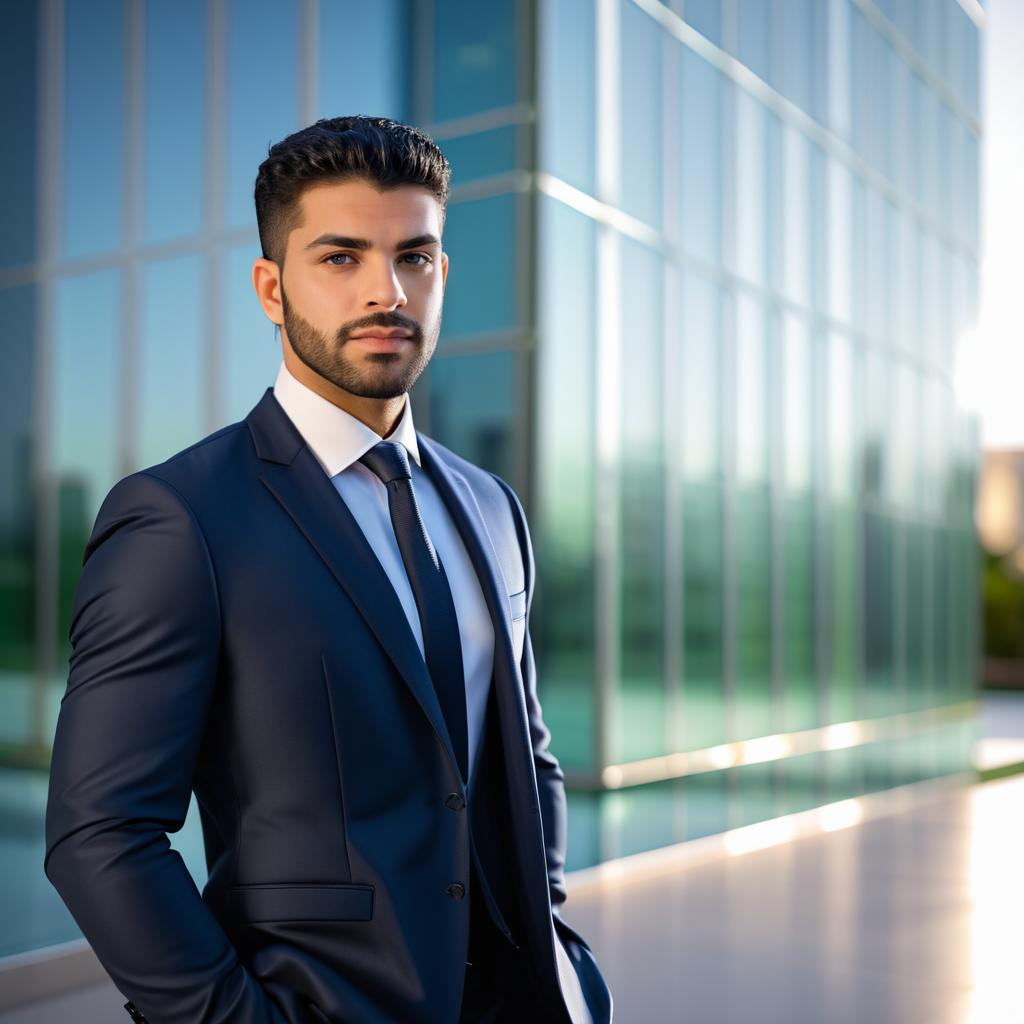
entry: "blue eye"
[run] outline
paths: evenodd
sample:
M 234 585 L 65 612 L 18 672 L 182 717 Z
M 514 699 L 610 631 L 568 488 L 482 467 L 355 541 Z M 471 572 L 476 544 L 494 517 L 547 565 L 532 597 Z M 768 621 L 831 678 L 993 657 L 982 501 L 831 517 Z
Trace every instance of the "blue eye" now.
M 424 262 L 413 264 L 422 267 L 431 263 L 432 259 L 428 254 L 422 253 L 411 253 L 401 257 L 404 259 L 420 257 Z M 331 254 L 324 258 L 323 262 L 336 266 L 345 265 L 332 262 L 332 261 L 343 258 L 352 259 L 351 255 L 346 253 Z

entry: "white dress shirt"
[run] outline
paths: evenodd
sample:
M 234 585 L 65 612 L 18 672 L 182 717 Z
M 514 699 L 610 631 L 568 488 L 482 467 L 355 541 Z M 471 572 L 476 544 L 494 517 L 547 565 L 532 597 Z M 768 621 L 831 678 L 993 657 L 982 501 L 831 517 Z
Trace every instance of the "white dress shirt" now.
M 385 483 L 357 459 L 384 439 L 358 419 L 314 392 L 291 374 L 282 360 L 273 389 L 274 395 L 353 514 L 393 586 L 424 658 L 422 630 L 415 598 L 392 525 Z M 459 625 L 466 692 L 470 779 L 475 769 L 493 670 L 494 638 L 493 625 L 476 572 L 459 533 L 443 501 L 421 464 L 410 401 L 406 394 L 405 408 L 396 426 L 387 439 L 401 443 L 408 450 L 413 489 L 427 531 L 447 574 Z

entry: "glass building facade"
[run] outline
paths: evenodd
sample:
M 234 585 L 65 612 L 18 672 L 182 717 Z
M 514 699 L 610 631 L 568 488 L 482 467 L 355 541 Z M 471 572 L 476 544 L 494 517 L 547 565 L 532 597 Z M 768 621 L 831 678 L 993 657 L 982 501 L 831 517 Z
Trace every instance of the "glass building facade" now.
M 248 282 L 258 247 L 251 186 L 269 144 L 320 116 L 386 115 L 423 126 L 448 154 L 454 177 L 444 241 L 451 260 L 439 350 L 412 395 L 418 428 L 511 482 L 528 509 L 539 574 L 531 624 L 545 718 L 570 786 L 570 869 L 969 767 L 975 724 L 978 581 L 973 506 L 979 456 L 976 424 L 957 407 L 952 383 L 957 347 L 974 320 L 978 295 L 979 52 L 985 13 L 973 0 L 411 0 L 19 0 L 6 6 L 1 62 L 11 152 L 3 167 L 0 315 L 5 366 L 0 453 L 0 709 L 0 956 L 68 940 L 79 933 L 42 871 L 46 760 L 67 673 L 69 616 L 85 542 L 102 499 L 115 481 L 244 416 L 272 383 L 282 354 Z M 200 885 L 206 879 L 196 815 L 172 839 Z

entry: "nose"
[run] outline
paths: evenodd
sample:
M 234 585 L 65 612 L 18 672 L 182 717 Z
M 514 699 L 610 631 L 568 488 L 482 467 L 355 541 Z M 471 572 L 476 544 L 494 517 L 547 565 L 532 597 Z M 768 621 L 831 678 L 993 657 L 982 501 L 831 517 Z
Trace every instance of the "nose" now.
M 371 272 L 366 299 L 367 307 L 392 309 L 399 306 L 404 306 L 408 301 L 394 267 L 391 263 L 387 262 L 378 270 Z

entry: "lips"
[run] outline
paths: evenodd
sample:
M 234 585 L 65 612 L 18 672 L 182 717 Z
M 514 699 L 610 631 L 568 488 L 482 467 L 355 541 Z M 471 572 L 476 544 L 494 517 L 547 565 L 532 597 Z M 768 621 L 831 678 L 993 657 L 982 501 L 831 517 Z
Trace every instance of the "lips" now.
M 412 336 L 410 332 L 399 329 L 382 329 L 357 333 L 351 336 L 353 340 L 376 339 L 407 339 Z

